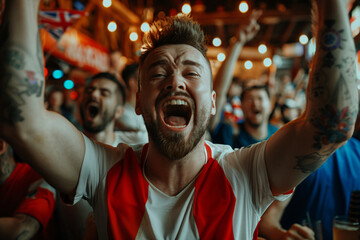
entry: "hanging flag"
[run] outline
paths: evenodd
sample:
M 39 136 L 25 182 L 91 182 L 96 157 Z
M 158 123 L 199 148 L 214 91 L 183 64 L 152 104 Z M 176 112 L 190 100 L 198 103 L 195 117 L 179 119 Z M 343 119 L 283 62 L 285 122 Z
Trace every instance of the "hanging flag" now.
M 42 27 L 47 31 L 57 40 L 61 39 L 60 38 L 69 27 L 71 27 L 74 22 L 86 14 L 84 11 L 68 10 L 51 10 L 47 11 L 39 11 L 38 18 L 39 23 L 41 27 Z

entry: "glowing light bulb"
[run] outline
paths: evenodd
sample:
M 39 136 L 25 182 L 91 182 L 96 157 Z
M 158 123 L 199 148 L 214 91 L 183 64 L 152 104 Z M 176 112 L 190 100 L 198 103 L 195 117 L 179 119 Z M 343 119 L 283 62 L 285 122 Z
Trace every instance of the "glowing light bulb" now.
M 129 39 L 134 42 L 138 40 L 138 34 L 135 32 L 131 32 L 129 36 Z
M 117 25 L 114 21 L 110 21 L 112 22 L 109 22 L 107 29 L 108 27 L 108 31 L 112 32 L 116 31 L 117 27 Z
M 269 58 L 265 58 L 263 61 L 264 66 L 266 67 L 270 67 L 272 63 L 272 60 Z
M 216 47 L 217 47 L 221 46 L 222 42 L 220 38 L 216 37 L 215 37 L 212 42 L 212 44 Z
M 192 10 L 190 4 L 186 3 L 182 6 L 182 13 L 187 14 L 189 14 L 191 11 Z
M 252 61 L 249 60 L 245 61 L 244 66 L 244 67 L 249 70 L 250 69 L 252 69 L 253 65 Z
M 226 55 L 223 53 L 219 53 L 217 56 L 217 60 L 220 62 L 222 62 L 226 59 Z
M 260 44 L 258 47 L 258 49 L 259 53 L 263 54 L 267 52 L 267 46 L 264 44 Z
M 239 6 L 239 10 L 241 13 L 245 13 L 249 10 L 249 6 L 247 2 L 245 1 L 241 1 L 243 2 L 240 2 Z
M 146 32 L 150 30 L 150 25 L 148 24 L 150 23 L 144 22 L 142 23 L 140 28 L 142 32 Z
M 111 6 L 112 5 L 112 1 L 110 0 L 103 0 L 103 3 L 102 3 L 105 8 L 107 8 Z
M 306 45 L 309 41 L 309 39 L 307 35 L 303 34 L 299 37 L 299 41 L 302 45 Z

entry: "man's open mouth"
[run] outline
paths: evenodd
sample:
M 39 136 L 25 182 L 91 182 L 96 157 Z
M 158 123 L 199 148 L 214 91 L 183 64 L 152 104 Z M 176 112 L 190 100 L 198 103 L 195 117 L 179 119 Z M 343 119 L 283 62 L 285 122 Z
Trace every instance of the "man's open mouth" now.
M 89 117 L 93 119 L 98 115 L 99 111 L 99 106 L 97 104 L 91 103 L 87 106 L 87 110 L 88 116 L 91 116 Z
M 187 126 L 190 120 L 191 116 L 191 107 L 190 107 L 188 102 L 180 99 L 171 99 L 173 100 L 166 101 L 163 106 L 164 120 L 165 124 L 169 126 L 169 127 L 178 128 L 183 128 Z

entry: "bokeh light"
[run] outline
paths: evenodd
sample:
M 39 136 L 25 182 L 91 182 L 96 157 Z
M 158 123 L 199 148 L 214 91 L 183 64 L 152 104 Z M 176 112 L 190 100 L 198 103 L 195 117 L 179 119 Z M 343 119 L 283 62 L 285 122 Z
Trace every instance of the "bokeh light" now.
M 299 37 L 299 41 L 302 45 L 306 45 L 309 41 L 309 39 L 307 35 L 303 34 Z
M 226 59 L 226 55 L 223 53 L 219 53 L 217 56 L 217 60 L 220 62 L 222 62 Z
M 114 21 L 110 21 L 112 22 L 109 22 L 108 27 L 107 27 L 110 32 L 112 32 L 116 31 L 117 27 L 117 25 Z
M 267 52 L 267 46 L 264 44 L 260 44 L 258 47 L 258 49 L 259 53 L 264 54 Z
M 61 79 L 62 78 L 64 74 L 63 71 L 58 69 L 59 70 L 54 70 L 52 74 L 53 78 L 56 79 Z
M 150 30 L 150 25 L 148 24 L 150 23 L 144 22 L 142 23 L 140 28 L 142 32 L 146 32 Z
M 190 4 L 186 3 L 182 6 L 182 13 L 187 14 L 191 13 L 191 8 Z
M 135 32 L 131 32 L 129 36 L 129 39 L 134 42 L 138 40 L 138 34 Z
M 74 82 L 71 80 L 65 80 L 63 86 L 64 84 L 64 88 L 69 90 L 73 88 L 74 86 Z
M 217 47 L 221 46 L 222 42 L 220 38 L 219 37 L 215 37 L 212 41 L 213 46 Z
M 249 60 L 245 61 L 244 66 L 244 67 L 249 70 L 250 69 L 252 69 L 253 65 L 252 61 Z
M 239 10 L 241 13 L 245 13 L 249 10 L 249 6 L 247 2 L 245 1 L 241 1 L 243 2 L 240 2 L 239 6 Z
M 111 6 L 112 5 L 112 1 L 110 0 L 103 0 L 103 3 L 102 3 L 105 8 L 107 8 Z
M 266 67 L 270 67 L 272 63 L 272 62 L 271 58 L 265 58 L 263 61 L 264 66 Z

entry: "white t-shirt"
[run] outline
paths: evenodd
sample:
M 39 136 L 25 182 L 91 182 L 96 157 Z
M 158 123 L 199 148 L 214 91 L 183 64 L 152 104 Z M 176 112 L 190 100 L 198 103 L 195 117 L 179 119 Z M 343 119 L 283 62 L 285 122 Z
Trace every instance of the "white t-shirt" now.
M 273 196 L 270 189 L 264 159 L 264 151 L 267 141 L 234 151 L 230 146 L 205 142 L 204 149 L 207 154 L 207 161 L 197 178 L 186 187 L 176 196 L 169 196 L 159 190 L 149 182 L 143 172 L 143 167 L 148 145 L 128 146 L 120 143 L 116 149 L 98 144 L 84 136 L 86 145 L 85 159 L 82 168 L 74 202 L 78 201 L 83 197 L 89 200 L 94 209 L 97 228 L 100 239 L 210 239 L 252 239 L 261 216 L 274 199 L 283 200 L 289 195 Z
M 112 145 L 112 146 L 116 147 L 119 143 L 125 143 L 130 145 L 135 144 L 144 144 L 148 142 L 148 134 L 146 130 L 144 131 L 115 131 L 115 139 Z
M 125 102 L 124 107 L 124 111 L 123 115 L 116 121 L 120 121 L 125 129 L 127 130 L 134 131 L 146 131 L 145 123 L 142 116 L 141 115 L 137 115 L 133 106 L 127 102 Z
M 70 205 L 63 202 L 58 193 L 58 197 L 56 199 L 56 215 L 59 226 L 61 230 L 61 234 L 62 238 L 69 240 L 75 240 L 82 239 L 84 235 L 85 231 L 85 227 L 86 219 L 89 213 L 93 211 L 92 207 L 90 205 L 86 200 L 82 199 L 75 204 L 77 205 Z M 148 136 L 146 131 L 115 131 L 115 139 L 111 146 L 116 147 L 119 143 L 136 144 L 144 143 L 148 142 Z

